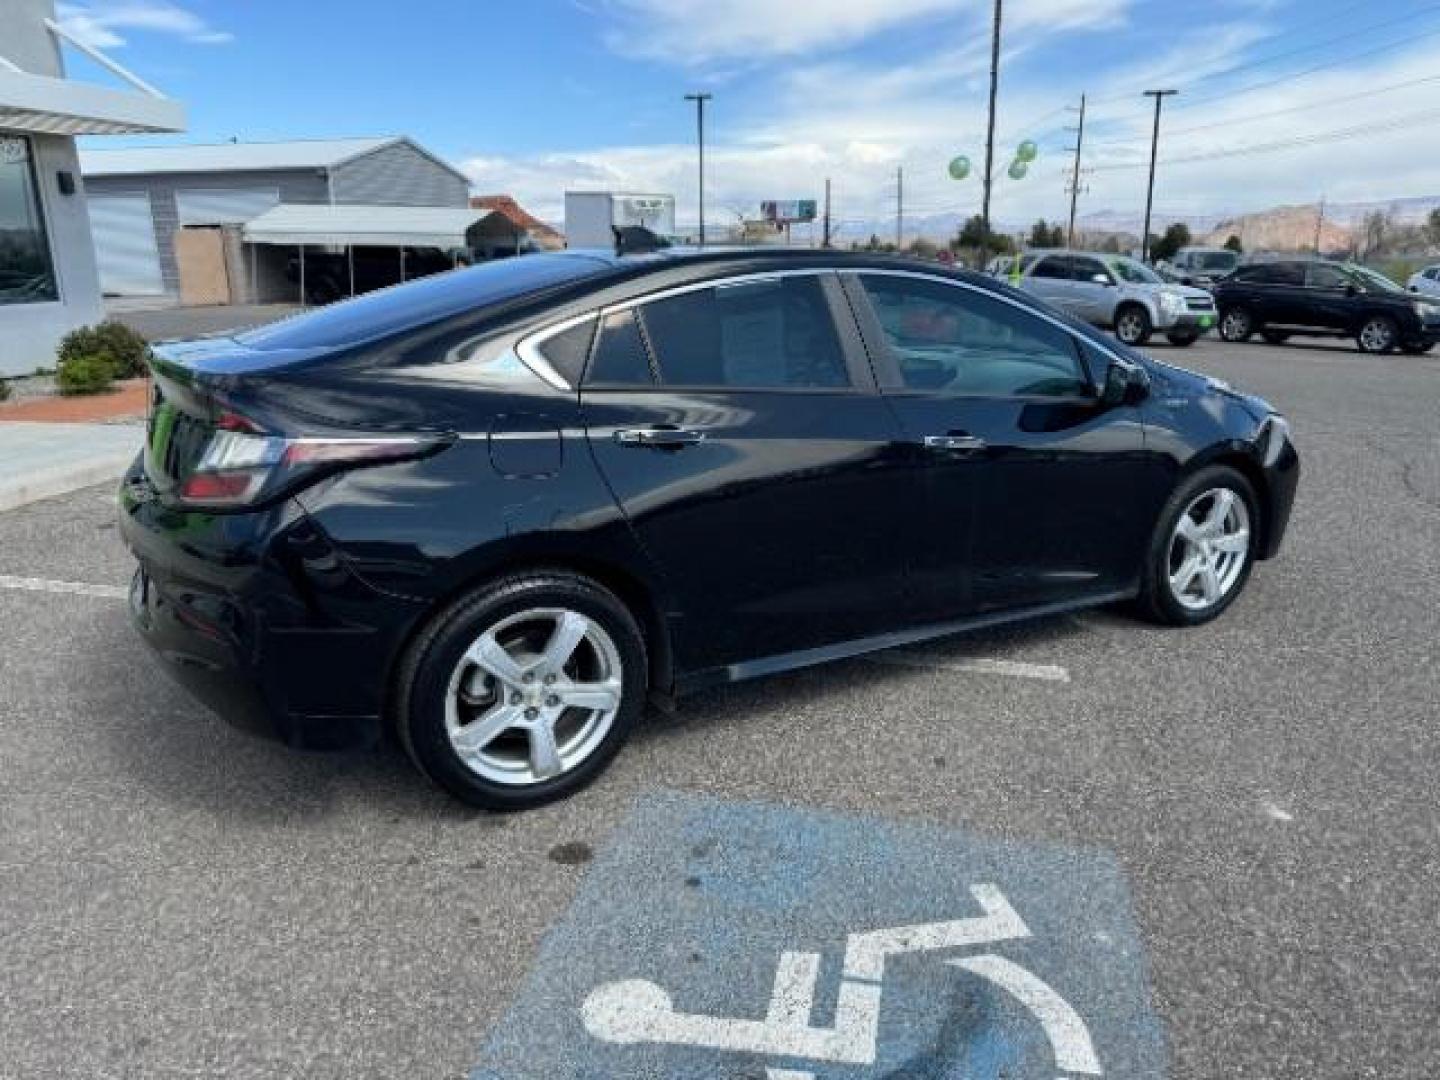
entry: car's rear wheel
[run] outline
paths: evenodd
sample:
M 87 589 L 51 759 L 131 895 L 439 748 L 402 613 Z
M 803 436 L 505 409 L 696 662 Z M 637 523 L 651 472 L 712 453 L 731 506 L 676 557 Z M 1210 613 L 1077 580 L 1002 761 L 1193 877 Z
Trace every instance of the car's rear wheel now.
M 1402 346 L 1402 350 L 1405 354 L 1414 356 L 1423 355 L 1431 351 L 1433 346 L 1429 344 L 1411 344 Z
M 1254 322 L 1249 312 L 1243 306 L 1223 310 L 1220 319 L 1219 332 L 1223 340 L 1233 343 L 1243 343 L 1254 333 Z
M 1224 465 L 1205 468 L 1180 485 L 1166 504 L 1149 549 L 1140 598 L 1141 609 L 1154 620 L 1173 625 L 1198 625 L 1219 616 L 1242 591 L 1252 569 L 1259 515 L 1254 488 L 1241 473 Z
M 1395 322 L 1386 316 L 1375 316 L 1366 320 L 1357 336 L 1357 343 L 1361 351 L 1372 354 L 1385 354 L 1395 347 L 1397 336 Z
M 1141 347 L 1148 341 L 1152 333 L 1152 324 L 1148 313 L 1144 307 L 1137 304 L 1126 304 L 1116 312 L 1114 333 L 1122 343 L 1132 347 Z
M 525 809 L 571 794 L 596 777 L 617 753 L 643 709 L 646 692 L 646 653 L 642 632 L 625 605 L 595 582 L 578 575 L 556 572 L 507 578 L 477 590 L 442 612 L 412 645 L 400 670 L 396 722 L 401 741 L 414 762 L 430 778 L 463 801 L 492 809 Z
M 1172 333 L 1167 335 L 1167 340 L 1173 345 L 1179 347 L 1187 347 L 1193 345 L 1198 339 L 1199 335 L 1195 333 Z
M 1268 344 L 1276 346 L 1282 345 L 1288 341 L 1290 337 L 1289 332 L 1270 330 L 1265 330 L 1261 332 L 1262 339 Z

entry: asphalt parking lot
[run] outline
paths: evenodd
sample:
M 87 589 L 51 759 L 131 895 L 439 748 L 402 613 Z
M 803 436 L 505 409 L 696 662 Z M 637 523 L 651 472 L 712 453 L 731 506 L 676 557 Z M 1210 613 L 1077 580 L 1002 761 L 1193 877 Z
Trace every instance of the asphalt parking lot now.
M 1432 1077 L 1440 1060 L 1440 807 L 1440 357 L 1368 357 L 1337 347 L 1228 346 L 1210 340 L 1185 351 L 1157 344 L 1154 356 L 1201 369 L 1266 396 L 1290 415 L 1306 469 L 1286 549 L 1220 622 L 1193 631 L 1157 630 L 1112 610 L 1062 617 L 714 691 L 648 722 L 608 774 L 578 798 L 537 812 L 500 818 L 467 810 L 425 784 L 397 752 L 301 756 L 228 729 L 168 682 L 130 630 L 121 595 L 130 573 L 106 487 L 0 514 L 0 1076 L 23 1077 L 337 1077 L 610 1076 L 535 1020 L 575 970 L 607 972 L 605 950 L 626 948 L 672 985 L 714 972 L 774 926 L 817 935 L 824 918 L 842 929 L 866 917 L 868 897 L 910 920 L 916 903 L 874 879 L 933 874 L 937 893 L 965 906 L 982 867 L 1035 931 L 1030 954 L 1090 1025 L 1106 1077 Z M 816 858 L 789 831 L 841 854 L 808 870 L 815 888 L 726 894 L 701 911 L 735 918 L 733 928 L 685 924 L 683 905 L 712 886 L 705 866 L 740 835 L 782 862 Z M 1052 1072 L 1008 1071 L 1005 1054 L 936 1056 L 882 1072 L 840 1065 L 819 1077 L 1059 1076 L 1060 1045 Z M 715 1053 L 654 1074 L 800 1078 L 797 1062 Z M 37 591 L 30 579 L 96 586 L 88 592 Z M 705 1005 L 763 1016 L 764 998 Z M 985 1019 L 972 1016 L 947 1038 L 980 1039 Z M 706 934 L 711 948 L 676 952 L 682 934 Z M 747 872 L 733 862 L 712 870 L 717 883 Z M 754 866 L 777 889 L 791 877 Z M 1124 940 L 1097 960 L 1089 947 Z

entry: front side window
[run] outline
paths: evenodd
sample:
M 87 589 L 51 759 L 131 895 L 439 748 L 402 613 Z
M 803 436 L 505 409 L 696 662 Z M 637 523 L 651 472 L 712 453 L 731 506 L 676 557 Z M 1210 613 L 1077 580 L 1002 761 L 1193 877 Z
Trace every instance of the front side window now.
M 1123 257 L 1117 257 L 1109 260 L 1108 265 L 1112 272 L 1121 279 L 1129 283 L 1142 284 L 1163 284 L 1164 280 L 1147 266 L 1135 260 Z
M 819 276 L 803 275 L 738 281 L 695 290 L 644 304 L 639 310 L 663 386 L 746 389 L 838 389 L 850 386 L 845 358 Z
M 1109 281 L 1113 280 L 1110 274 L 1102 263 L 1096 259 L 1084 257 L 1076 257 L 1072 263 L 1072 276 L 1075 281 L 1094 284 L 1096 276 L 1102 276 Z
M 1043 278 L 1068 280 L 1070 276 L 1069 259 L 1061 256 L 1049 256 L 1041 259 L 1035 266 L 1031 274 L 1033 278 Z
M 1270 270 L 1271 276 L 1269 280 L 1275 284 L 1287 286 L 1303 286 L 1306 282 L 1305 265 L 1301 263 L 1277 263 L 1271 265 Z
M 1016 306 L 977 291 L 933 281 L 862 274 L 861 281 L 878 318 L 891 355 L 906 389 L 964 396 L 1007 397 L 1072 397 L 1086 394 L 1089 388 L 1072 337 L 1060 328 Z
M 58 294 L 37 186 L 30 141 L 22 136 L 0 135 L 0 304 L 15 304 L 56 301 Z

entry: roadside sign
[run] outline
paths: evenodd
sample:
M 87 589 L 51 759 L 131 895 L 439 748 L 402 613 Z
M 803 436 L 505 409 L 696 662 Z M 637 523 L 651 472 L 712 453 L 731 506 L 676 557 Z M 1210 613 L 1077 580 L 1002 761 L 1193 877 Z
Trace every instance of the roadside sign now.
M 796 200 L 768 201 L 761 203 L 762 218 L 780 224 L 814 222 L 818 215 L 818 205 L 816 200 L 810 199 Z
M 872 1078 L 1163 1078 L 1166 1061 L 1159 1026 L 1149 1007 L 1143 958 L 1121 871 L 1104 852 L 996 842 L 946 830 L 666 794 L 642 800 L 591 869 L 569 914 L 548 936 L 527 984 L 509 1014 L 493 1031 L 471 1080 L 649 1077 L 776 1080 L 868 1080 Z

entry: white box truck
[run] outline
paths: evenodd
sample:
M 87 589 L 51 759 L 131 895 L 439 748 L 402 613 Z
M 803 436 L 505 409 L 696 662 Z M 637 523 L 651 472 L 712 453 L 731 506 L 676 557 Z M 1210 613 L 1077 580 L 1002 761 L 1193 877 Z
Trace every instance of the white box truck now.
M 600 192 L 566 192 L 565 197 L 565 235 L 568 248 L 614 248 L 616 228 L 642 227 L 662 237 L 672 237 L 675 232 L 675 201 L 673 195 Z

